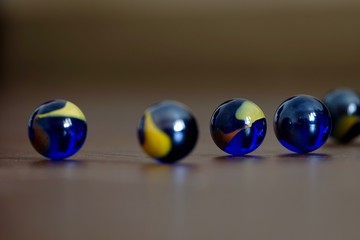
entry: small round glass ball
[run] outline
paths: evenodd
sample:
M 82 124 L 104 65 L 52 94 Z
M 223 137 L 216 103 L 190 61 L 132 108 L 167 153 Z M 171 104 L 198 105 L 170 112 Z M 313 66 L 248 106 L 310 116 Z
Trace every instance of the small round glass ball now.
M 148 155 L 162 163 L 174 163 L 188 155 L 195 147 L 198 137 L 198 129 L 196 121 L 189 108 L 181 103 L 174 101 L 163 101 L 153 105 L 146 109 L 143 115 L 140 119 L 137 130 L 138 134 L 138 139 L 142 148 Z
M 67 158 L 78 152 L 85 142 L 87 133 L 87 125 L 85 116 L 79 108 L 74 104 L 65 100 L 52 100 L 40 105 L 31 115 L 28 122 L 28 136 L 32 145 L 37 152 L 46 157 L 53 160 L 59 160 Z
M 262 110 L 254 103 L 246 99 L 238 98 L 236 99 L 228 100 L 217 107 L 213 113 L 210 120 L 210 132 L 213 140 L 220 149 L 229 154 L 239 156 L 247 154 L 253 151 L 259 147 L 265 138 L 267 127 L 265 116 Z
M 321 147 L 325 143 L 329 136 L 331 131 L 331 119 L 330 114 L 326 106 L 319 100 L 314 97 L 306 95 L 298 95 L 285 100 L 278 108 L 275 113 L 274 120 L 274 129 L 276 137 L 283 146 L 292 151 L 298 153 L 307 153 L 315 150 Z
M 353 90 L 345 88 L 339 88 L 341 89 L 336 89 L 327 93 L 323 100 L 325 104 L 328 108 L 330 112 L 332 119 L 332 129 L 331 136 L 339 142 L 342 143 L 347 143 L 356 138 L 360 133 L 360 97 L 358 93 Z

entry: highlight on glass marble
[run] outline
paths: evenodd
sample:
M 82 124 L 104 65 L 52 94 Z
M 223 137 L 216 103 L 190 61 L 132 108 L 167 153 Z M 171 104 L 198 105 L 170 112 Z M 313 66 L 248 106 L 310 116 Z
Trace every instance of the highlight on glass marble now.
M 359 93 L 351 89 L 347 88 L 339 88 L 333 90 L 329 92 L 324 96 L 323 100 L 325 104 L 328 108 L 330 112 L 332 120 L 332 127 L 331 137 L 337 141 L 344 144 L 353 141 L 356 137 L 360 135 L 360 98 Z
M 65 100 L 51 100 L 40 105 L 31 115 L 28 122 L 28 136 L 32 145 L 36 151 L 45 157 L 54 160 L 59 160 L 67 158 L 73 155 L 79 151 L 85 142 L 87 134 L 87 126 L 86 119 L 82 111 L 74 104 Z
M 260 107 L 250 100 L 240 98 L 229 100 L 219 105 L 212 114 L 210 121 L 210 131 L 213 141 L 220 149 L 229 154 L 239 156 L 247 154 L 257 149 L 262 143 L 266 135 L 267 125 L 264 113 L 263 112 Z
M 314 151 L 321 147 L 327 140 L 331 131 L 331 117 L 329 111 L 323 102 L 313 96 L 305 95 L 297 95 L 285 100 L 277 109 L 274 116 L 274 132 L 279 142 L 286 148 L 291 151 L 298 153 L 306 153 Z
M 139 143 L 146 154 L 162 163 L 174 163 L 186 157 L 195 147 L 198 137 L 198 127 L 195 118 L 187 106 L 179 102 L 167 100 L 152 105 L 146 109 L 139 122 L 137 130 Z

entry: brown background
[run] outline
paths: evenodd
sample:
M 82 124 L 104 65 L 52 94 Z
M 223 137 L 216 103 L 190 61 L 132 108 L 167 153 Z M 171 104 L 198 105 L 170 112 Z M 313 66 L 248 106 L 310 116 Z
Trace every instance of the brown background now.
M 360 3 L 354 0 L 334 1 L 207 1 L 203 0 L 187 1 L 69 1 L 4 1 L 2 16 L 2 76 L 0 82 L 0 239 L 249 239 L 359 239 L 360 206 L 359 139 L 348 146 L 340 146 L 331 141 L 312 155 L 292 155 L 277 142 L 272 131 L 272 118 L 275 110 L 282 101 L 295 94 L 305 93 L 321 98 L 329 89 L 345 86 L 360 91 Z M 195 151 L 179 165 L 165 166 L 157 164 L 143 154 L 138 145 L 135 132 L 138 119 L 146 107 L 154 102 L 169 98 L 181 101 L 190 106 L 198 121 L 201 135 Z M 29 115 L 40 103 L 56 97 L 73 101 L 85 112 L 89 126 L 88 140 L 82 150 L 68 161 L 55 163 L 45 160 L 32 149 L 27 139 L 26 125 Z M 264 144 L 249 157 L 228 158 L 213 144 L 208 131 L 208 123 L 212 112 L 221 102 L 234 97 L 250 98 L 263 108 L 268 120 L 268 132 Z

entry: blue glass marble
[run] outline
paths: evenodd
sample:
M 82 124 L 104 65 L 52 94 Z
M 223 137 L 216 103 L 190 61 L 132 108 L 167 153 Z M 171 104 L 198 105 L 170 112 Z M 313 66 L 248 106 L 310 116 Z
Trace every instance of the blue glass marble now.
M 198 128 L 195 118 L 190 111 L 188 107 L 179 102 L 166 100 L 152 105 L 146 109 L 138 124 L 138 139 L 143 150 L 151 157 L 162 163 L 175 163 L 189 154 L 195 146 L 198 138 Z
M 323 100 L 325 104 L 328 108 L 330 112 L 332 119 L 332 127 L 331 137 L 341 143 L 348 143 L 357 137 L 360 133 L 360 97 L 358 93 L 351 89 L 344 88 L 340 88 L 331 91 L 326 94 Z
M 210 122 L 210 132 L 213 140 L 218 147 L 225 152 L 234 155 L 239 156 L 247 154 L 253 151 L 259 147 L 265 138 L 267 127 L 265 116 L 262 110 L 254 103 L 246 99 L 239 98 L 226 101 L 216 108 L 211 117 Z
M 62 100 L 53 100 L 40 105 L 31 115 L 28 122 L 28 134 L 31 144 L 37 152 L 46 157 L 53 160 L 58 160 L 67 158 L 78 152 L 85 142 L 87 131 L 87 123 L 84 115 L 76 105 L 68 101 Z
M 298 153 L 305 153 L 313 151 L 317 149 L 323 145 L 329 137 L 331 130 L 331 116 L 326 106 L 319 100 L 314 97 L 306 95 L 298 95 L 285 100 L 278 108 L 275 113 L 274 120 L 274 129 L 276 137 L 283 146 L 292 151 Z

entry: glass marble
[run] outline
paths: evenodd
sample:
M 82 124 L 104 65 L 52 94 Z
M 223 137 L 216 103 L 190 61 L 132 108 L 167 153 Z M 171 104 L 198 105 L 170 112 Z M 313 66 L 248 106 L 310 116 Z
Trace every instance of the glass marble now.
M 325 143 L 329 136 L 331 131 L 331 116 L 326 106 L 319 100 L 314 97 L 306 95 L 298 95 L 285 100 L 278 108 L 275 113 L 274 120 L 274 129 L 276 137 L 283 146 L 292 151 L 298 153 L 305 153 L 313 151 L 321 147 Z
M 188 107 L 179 102 L 166 100 L 168 101 L 162 101 L 153 105 L 146 109 L 139 122 L 137 130 L 138 135 L 138 139 L 143 150 L 151 157 L 162 163 L 174 163 L 188 155 L 195 147 L 198 137 L 198 130 L 197 123 L 194 116 L 190 111 Z
M 28 122 L 28 136 L 32 145 L 37 152 L 46 157 L 53 160 L 58 160 L 67 158 L 78 152 L 85 142 L 87 133 L 87 125 L 85 116 L 79 108 L 74 104 L 65 100 L 52 100 L 40 105 L 31 115 Z
M 357 137 L 360 133 L 360 97 L 358 93 L 353 90 L 345 88 L 340 88 L 331 91 L 326 94 L 323 100 L 325 104 L 328 108 L 330 112 L 332 119 L 332 124 L 333 128 L 331 133 L 331 137 L 341 143 L 348 143 Z
M 254 103 L 246 99 L 238 98 L 236 99 L 228 100 L 217 107 L 213 113 L 210 120 L 210 131 L 213 141 L 220 149 L 229 154 L 239 156 L 247 154 L 253 151 L 259 147 L 263 141 L 266 135 L 267 126 L 265 116 L 262 110 Z

